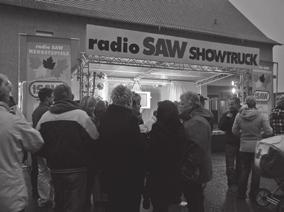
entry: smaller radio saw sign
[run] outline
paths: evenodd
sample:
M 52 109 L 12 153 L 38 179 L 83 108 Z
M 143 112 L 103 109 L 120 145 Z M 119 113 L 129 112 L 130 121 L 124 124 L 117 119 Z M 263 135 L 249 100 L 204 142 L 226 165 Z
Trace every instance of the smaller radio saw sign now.
M 38 98 L 38 93 L 40 89 L 45 87 L 53 89 L 57 86 L 61 84 L 63 84 L 63 82 L 61 81 L 34 81 L 30 83 L 29 88 L 29 92 L 32 97 L 37 98 Z
M 270 93 L 267 91 L 255 91 L 254 96 L 256 100 L 256 101 L 261 102 L 265 102 L 269 101 L 270 97 Z

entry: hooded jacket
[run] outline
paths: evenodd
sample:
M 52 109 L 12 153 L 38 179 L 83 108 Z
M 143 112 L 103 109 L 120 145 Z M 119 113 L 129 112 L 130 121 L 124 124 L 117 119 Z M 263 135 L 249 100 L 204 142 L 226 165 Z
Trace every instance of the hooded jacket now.
M 50 107 L 49 111 L 46 112 L 39 121 L 36 128 L 40 131 L 45 143 L 42 151 L 42 155 L 47 158 L 48 165 L 52 172 L 62 172 L 66 173 L 77 172 L 87 167 L 90 161 L 92 151 L 91 149 L 93 140 L 97 139 L 99 135 L 96 127 L 85 111 L 81 110 L 79 106 L 74 102 L 70 100 L 59 100 L 61 101 L 56 101 L 54 105 Z
M 262 130 L 266 136 L 272 134 L 272 128 L 271 128 L 267 119 L 265 119 L 261 112 L 256 109 L 247 108 L 243 108 L 237 115 L 234 122 L 232 129 L 233 134 L 238 135 L 240 135 L 240 151 L 243 152 L 254 152 L 255 150 L 256 142 L 262 138 Z
M 210 181 L 212 177 L 212 170 L 211 147 L 211 134 L 212 136 L 210 123 L 212 118 L 210 114 L 202 108 L 198 107 L 199 108 L 194 108 L 190 110 L 187 110 L 181 113 L 180 117 L 183 121 L 183 123 L 186 133 L 186 138 L 200 146 L 203 152 L 203 155 L 201 163 L 200 172 L 200 182 L 203 183 Z
M 28 194 L 27 187 L 25 182 L 24 171 L 22 167 L 22 162 L 24 151 L 34 152 L 40 149 L 43 144 L 43 140 L 38 131 L 36 130 L 20 116 L 11 114 L 8 107 L 4 102 L 0 102 L 0 211 L 6 212 L 10 212 L 21 211 L 27 206 L 28 202 Z

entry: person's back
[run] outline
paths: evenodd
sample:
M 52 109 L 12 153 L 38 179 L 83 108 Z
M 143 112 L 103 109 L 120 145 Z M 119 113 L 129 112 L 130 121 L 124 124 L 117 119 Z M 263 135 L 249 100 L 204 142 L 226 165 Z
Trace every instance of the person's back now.
M 160 211 L 167 212 L 170 204 L 178 203 L 181 194 L 180 177 L 180 166 L 182 155 L 182 151 L 186 141 L 184 128 L 179 120 L 177 108 L 175 104 L 167 100 L 158 103 L 157 118 L 157 122 L 153 124 L 150 134 L 150 138 L 148 154 L 148 168 L 149 172 L 148 183 L 148 188 L 154 211 Z
M 85 111 L 81 110 L 79 105 L 74 102 L 70 99 L 57 99 L 56 94 L 57 90 L 54 91 L 55 100 L 54 104 L 41 118 L 37 125 L 37 129 L 39 129 L 45 141 L 45 144 L 43 150 L 43 155 L 47 158 L 49 167 L 53 170 L 75 169 L 79 168 L 86 167 L 86 150 L 88 142 L 98 138 L 98 133 L 94 124 Z
M 262 135 L 262 131 L 264 131 L 264 134 L 268 135 L 272 133 L 272 129 L 269 125 L 268 121 L 256 108 L 256 99 L 252 96 L 248 96 L 246 99 L 246 107 L 242 108 L 239 114 L 238 113 L 236 117 L 232 129 L 233 134 L 240 135 L 240 154 L 239 152 L 241 172 L 238 182 L 238 199 L 246 199 L 247 186 L 248 182 L 248 178 L 251 172 L 251 176 L 249 197 L 251 201 L 255 201 L 256 195 L 257 190 L 258 192 L 260 182 L 260 178 L 259 174 L 256 170 L 254 165 L 255 149 L 257 141 L 261 139 Z
M 134 161 L 129 159 L 132 154 L 133 160 L 137 155 L 133 152 L 139 144 L 139 129 L 138 125 L 137 118 L 133 115 L 131 110 L 126 108 L 114 105 L 110 105 L 101 121 L 100 131 L 101 133 L 101 138 L 104 143 L 104 146 L 109 146 L 108 153 L 112 155 L 117 160 L 113 161 L 113 157 L 109 163 L 109 168 L 114 169 L 123 167 L 129 172 L 129 168 L 137 169 L 134 167 L 136 166 Z M 125 173 L 116 173 L 119 174 L 127 174 Z M 139 147 L 137 150 L 139 151 Z M 117 164 L 118 166 L 114 165 Z
M 237 116 L 233 127 L 232 130 L 234 134 L 240 134 L 240 141 L 241 139 L 240 150 L 248 148 L 254 151 L 255 146 L 256 142 L 262 138 L 262 132 L 263 130 L 266 135 L 272 134 L 272 130 L 269 125 L 268 120 L 266 120 L 260 111 L 259 111 L 255 108 L 243 108 Z M 241 130 L 241 132 L 238 131 Z
M 79 212 L 84 209 L 86 190 L 87 167 L 89 163 L 91 150 L 89 147 L 99 135 L 95 126 L 85 111 L 81 110 L 78 104 L 72 101 L 72 95 L 70 87 L 67 85 L 59 85 L 54 90 L 54 104 L 41 118 L 37 125 L 37 129 L 39 129 L 44 139 L 45 143 L 42 154 L 47 159 L 47 163 L 51 171 L 53 181 L 55 190 L 55 211 L 65 211 L 69 210 L 73 212 Z
M 102 149 L 102 164 L 104 185 L 107 192 L 108 192 L 110 203 L 112 210 L 110 211 L 130 211 L 134 212 L 139 210 L 141 194 L 143 187 L 143 181 L 144 177 L 143 172 L 143 143 L 140 139 L 140 132 L 138 124 L 138 120 L 132 112 L 131 106 L 132 94 L 130 90 L 124 86 L 120 85 L 113 89 L 111 97 L 113 102 L 108 108 L 101 120 L 100 125 L 100 138 Z

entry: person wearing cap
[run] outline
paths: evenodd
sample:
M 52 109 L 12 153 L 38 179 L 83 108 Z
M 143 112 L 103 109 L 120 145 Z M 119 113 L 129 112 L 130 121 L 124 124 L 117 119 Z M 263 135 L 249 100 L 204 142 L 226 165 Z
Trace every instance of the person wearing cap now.
M 273 129 L 273 134 L 276 135 L 280 135 L 284 134 L 284 96 L 281 96 L 278 101 L 276 106 L 272 111 L 270 115 L 270 122 L 271 126 Z
M 45 142 L 42 151 L 39 153 L 47 159 L 47 164 L 51 171 L 51 175 L 55 194 L 55 206 L 54 211 L 57 212 L 67 211 L 74 212 L 79 212 L 84 211 L 86 201 L 87 167 L 91 158 L 93 142 L 100 136 L 95 125 L 86 112 L 81 109 L 79 105 L 72 100 L 73 96 L 70 87 L 66 84 L 62 84 L 55 87 L 53 94 L 54 96 L 54 103 L 47 112 L 43 114 L 36 127 L 40 132 Z
M 22 116 L 18 116 L 10 113 L 9 102 L 9 97 L 11 90 L 10 83 L 6 75 L 0 74 L 0 146 L 0 211 L 7 212 L 24 212 L 24 211 L 28 204 L 28 188 L 25 179 L 22 160 L 25 152 L 36 152 L 41 148 L 44 142 L 39 132 L 32 127 Z
M 219 129 L 225 132 L 226 139 L 225 152 L 226 170 L 227 180 L 227 184 L 229 188 L 230 189 L 235 189 L 238 183 L 238 176 L 240 171 L 239 168 L 239 154 L 240 138 L 232 133 L 232 127 L 235 119 L 241 107 L 240 100 L 238 97 L 234 96 L 229 99 L 228 104 L 229 110 L 227 111 L 222 115 L 218 125 Z
M 255 152 L 256 144 L 262 137 L 262 131 L 266 135 L 272 134 L 272 129 L 270 126 L 269 122 L 256 107 L 256 99 L 252 96 L 248 96 L 245 101 L 246 105 L 240 111 L 237 115 L 234 122 L 232 129 L 233 134 L 240 136 L 240 151 L 239 155 L 240 159 L 240 173 L 238 185 L 238 199 L 246 199 L 247 186 L 250 173 L 252 173 L 250 187 L 249 198 L 253 203 L 255 200 L 257 190 L 258 192 L 260 181 L 260 177 L 255 168 L 254 163 L 254 156 Z

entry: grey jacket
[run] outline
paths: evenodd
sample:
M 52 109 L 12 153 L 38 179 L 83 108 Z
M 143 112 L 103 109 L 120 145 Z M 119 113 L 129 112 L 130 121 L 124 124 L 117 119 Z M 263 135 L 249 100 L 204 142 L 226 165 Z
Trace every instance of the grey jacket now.
M 272 134 L 272 129 L 270 126 L 268 119 L 264 119 L 266 118 L 261 114 L 261 112 L 256 109 L 243 108 L 237 115 L 234 122 L 232 129 L 233 134 L 241 136 L 240 137 L 241 142 L 240 145 L 240 151 L 245 152 L 254 152 L 256 143 L 258 141 L 262 138 L 262 131 L 265 135 L 269 135 Z
M 8 107 L 2 102 L 0 102 L 0 211 L 11 212 L 20 211 L 24 209 L 27 205 L 28 201 L 28 196 L 27 187 L 25 182 L 24 175 L 22 167 L 23 151 L 34 152 L 40 149 L 43 144 L 43 140 L 39 132 L 36 130 L 20 116 L 11 114 Z
M 212 117 L 211 116 L 207 111 L 205 111 L 201 108 L 196 108 L 191 111 L 184 111 L 179 117 L 183 120 L 183 124 L 186 132 L 186 136 L 189 140 L 194 142 L 200 146 L 203 151 L 202 163 L 200 173 L 201 171 L 200 181 L 201 183 L 205 183 L 211 180 L 212 176 L 212 170 L 211 147 L 211 138 L 212 134 L 211 130 L 210 121 Z

